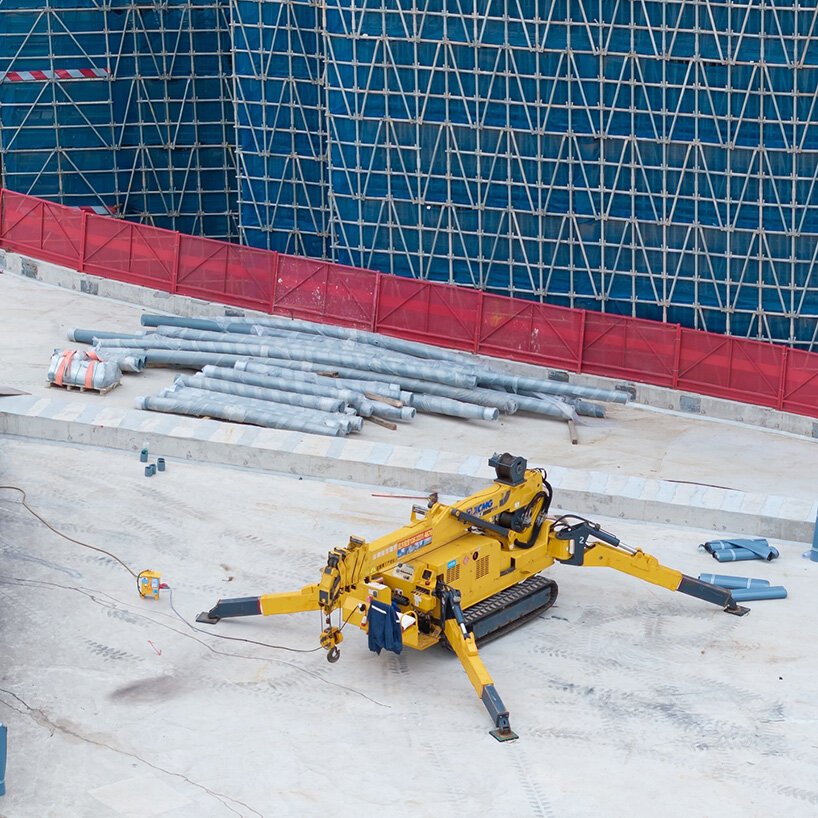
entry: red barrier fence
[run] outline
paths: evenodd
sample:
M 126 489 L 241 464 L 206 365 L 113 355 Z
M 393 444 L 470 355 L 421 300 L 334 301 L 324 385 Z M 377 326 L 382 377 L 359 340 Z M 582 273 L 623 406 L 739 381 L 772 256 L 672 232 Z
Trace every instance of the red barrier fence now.
M 366 329 L 491 356 L 663 386 L 770 407 L 814 417 L 818 416 L 818 355 L 773 344 L 703 332 L 657 322 L 560 307 L 481 292 L 467 288 L 394 276 L 307 258 L 286 255 L 210 240 L 101 216 L 0 189 L 0 247 L 102 277 L 265 312 Z

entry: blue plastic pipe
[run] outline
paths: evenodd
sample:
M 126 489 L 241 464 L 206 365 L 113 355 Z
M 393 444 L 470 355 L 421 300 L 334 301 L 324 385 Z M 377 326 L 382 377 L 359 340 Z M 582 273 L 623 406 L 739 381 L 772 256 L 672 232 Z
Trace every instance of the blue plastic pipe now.
M 5 782 L 6 759 L 7 751 L 7 728 L 5 725 L 0 723 L 0 796 L 4 796 L 6 791 Z
M 708 542 L 703 545 L 705 549 L 720 561 L 732 561 L 736 559 L 749 559 L 753 557 L 730 557 L 720 558 L 719 554 L 726 554 L 732 551 L 748 551 L 756 555 L 756 558 L 771 561 L 779 556 L 778 550 L 771 546 L 766 539 L 760 538 L 758 539 L 740 539 Z
M 818 517 L 817 515 L 814 529 L 812 545 L 811 549 L 803 553 L 803 557 L 807 558 L 814 562 L 818 562 Z
M 782 586 L 772 586 L 766 587 L 732 590 L 732 596 L 734 601 L 738 602 L 771 599 L 783 599 L 787 598 L 787 590 Z
M 757 560 L 761 558 L 756 552 L 741 548 L 728 548 L 712 552 L 712 556 L 719 562 Z
M 727 589 L 747 589 L 765 587 L 770 587 L 769 581 L 761 579 L 713 574 L 701 574 L 697 577 L 700 581 L 705 582 Z

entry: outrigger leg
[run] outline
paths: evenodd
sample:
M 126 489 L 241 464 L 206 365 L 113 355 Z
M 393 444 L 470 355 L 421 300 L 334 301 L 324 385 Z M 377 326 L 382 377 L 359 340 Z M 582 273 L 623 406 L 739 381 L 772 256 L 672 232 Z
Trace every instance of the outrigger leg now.
M 321 609 L 318 599 L 318 586 L 314 584 L 302 587 L 299 591 L 248 597 L 220 599 L 214 607 L 208 611 L 200 613 L 196 618 L 197 623 L 216 624 L 223 618 L 294 613 Z
M 444 633 L 447 641 L 460 660 L 465 671 L 491 717 L 496 728 L 489 733 L 499 741 L 507 741 L 517 739 L 518 735 L 510 728 L 509 713 L 493 684 L 493 680 L 482 661 L 479 655 L 474 635 L 467 630 L 463 613 L 460 604 L 460 593 L 454 589 L 446 587 L 440 590 L 444 621 Z

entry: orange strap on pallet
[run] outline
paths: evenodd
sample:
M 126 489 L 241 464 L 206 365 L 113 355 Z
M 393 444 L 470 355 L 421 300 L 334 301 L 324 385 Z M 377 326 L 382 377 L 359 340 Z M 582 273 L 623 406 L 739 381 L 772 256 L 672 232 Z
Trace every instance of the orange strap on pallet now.
M 84 384 L 86 388 L 93 388 L 93 378 L 94 372 L 97 362 L 94 360 L 89 360 L 88 362 L 86 374 Z
M 63 384 L 63 378 L 67 368 L 69 367 L 76 350 L 64 350 L 62 357 L 55 376 L 55 384 L 62 386 Z

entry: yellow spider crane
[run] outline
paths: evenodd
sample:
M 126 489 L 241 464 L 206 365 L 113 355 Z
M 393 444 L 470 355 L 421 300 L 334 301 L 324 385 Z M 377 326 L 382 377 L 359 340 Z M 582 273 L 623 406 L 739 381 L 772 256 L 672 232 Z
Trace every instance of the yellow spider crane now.
M 546 611 L 557 598 L 557 583 L 539 574 L 556 561 L 569 565 L 606 566 L 668 589 L 681 592 L 721 606 L 727 612 L 742 616 L 749 611 L 735 603 L 729 591 L 700 581 L 660 564 L 654 556 L 625 545 L 598 525 L 578 516 L 547 517 L 553 494 L 543 469 L 528 469 L 526 459 L 505 453 L 488 460 L 497 473 L 493 485 L 451 506 L 440 502 L 436 494 L 429 496 L 427 507 L 414 505 L 410 524 L 370 542 L 351 536 L 347 545 L 331 550 L 319 581 L 292 592 L 221 600 L 196 620 L 211 625 L 226 617 L 283 614 L 320 610 L 326 618 L 320 641 L 331 663 L 340 658 L 341 628 L 350 623 L 369 633 L 370 648 L 400 651 L 403 645 L 422 650 L 444 642 L 455 652 L 495 724 L 491 734 L 499 740 L 518 738 L 510 727 L 508 713 L 478 652 L 478 645 Z M 339 611 L 339 626 L 332 624 L 331 613 Z

